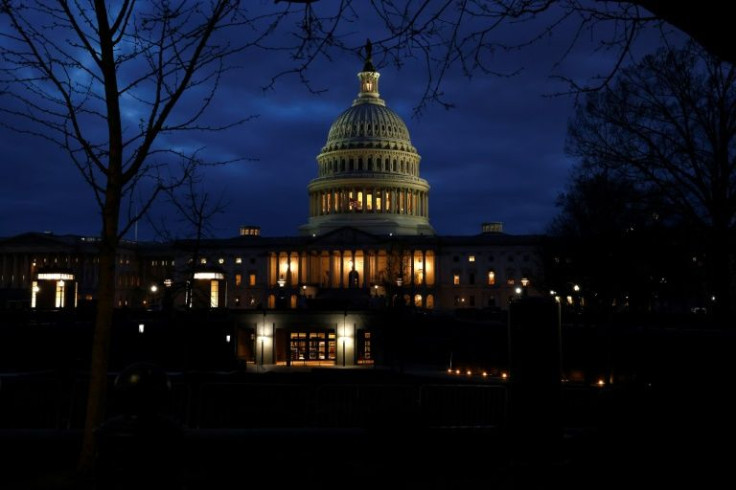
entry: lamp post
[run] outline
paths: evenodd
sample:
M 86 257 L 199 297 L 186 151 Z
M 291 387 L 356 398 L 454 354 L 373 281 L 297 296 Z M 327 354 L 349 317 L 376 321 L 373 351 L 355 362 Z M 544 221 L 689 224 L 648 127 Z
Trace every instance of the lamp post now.
M 396 323 L 398 342 L 399 370 L 402 374 L 404 369 L 404 344 L 403 319 L 403 312 L 404 302 L 402 286 L 403 284 L 403 278 L 400 274 L 396 279 L 396 300 L 395 305 L 397 310 L 394 316 Z
M 151 299 L 150 305 L 152 310 L 156 309 L 157 297 L 158 286 L 156 284 L 150 285 Z

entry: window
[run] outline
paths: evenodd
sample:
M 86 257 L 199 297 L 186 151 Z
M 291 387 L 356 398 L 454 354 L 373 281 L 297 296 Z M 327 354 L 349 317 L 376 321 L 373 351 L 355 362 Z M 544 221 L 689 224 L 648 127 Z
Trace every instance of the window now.
M 248 283 L 251 287 L 256 285 L 256 274 L 254 273 L 249 273 L 249 281 Z
M 475 283 L 475 274 L 474 272 L 470 272 L 468 275 L 468 281 L 470 285 L 474 285 Z
M 469 306 L 474 307 L 475 305 L 475 297 L 476 296 L 472 295 L 468 297 Z
M 242 263 L 242 259 L 241 257 L 237 257 L 236 259 L 235 257 L 235 262 L 236 264 L 240 264 Z
M 55 308 L 62 308 L 66 305 L 64 304 L 65 294 L 65 282 L 62 280 L 56 282 L 55 299 Z
M 453 274 L 453 285 L 460 285 L 460 275 L 458 274 Z
M 219 258 L 218 261 L 219 264 L 224 264 L 225 260 L 224 258 Z
M 236 273 L 235 276 L 235 285 L 237 286 L 241 286 L 242 280 L 242 274 L 240 273 Z
M 488 273 L 487 280 L 487 284 L 490 285 L 495 285 L 495 271 L 491 270 Z
M 210 284 L 211 285 L 210 292 L 210 307 L 214 308 L 218 307 L 219 303 L 219 280 L 212 280 Z
M 475 257 L 474 255 L 470 255 L 468 258 L 468 262 L 475 262 Z

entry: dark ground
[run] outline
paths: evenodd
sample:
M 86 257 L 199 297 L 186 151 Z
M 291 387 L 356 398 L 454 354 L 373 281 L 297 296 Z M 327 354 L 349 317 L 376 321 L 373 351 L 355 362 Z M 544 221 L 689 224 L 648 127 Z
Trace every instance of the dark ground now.
M 541 406 L 501 426 L 429 428 L 411 419 L 410 414 L 382 415 L 359 427 L 302 427 L 188 428 L 178 424 L 153 423 L 143 436 L 120 418 L 106 427 L 109 435 L 100 449 L 99 473 L 93 478 L 80 478 L 73 473 L 81 437 L 80 430 L 37 429 L 0 431 L 3 467 L 0 488 L 37 490 L 170 488 L 175 489 L 220 489 L 258 484 L 274 488 L 324 488 L 342 484 L 359 489 L 394 487 L 423 488 L 458 488 L 464 486 L 504 489 L 528 489 L 709 488 L 729 488 L 733 479 L 734 403 L 730 397 L 734 385 L 723 378 L 697 381 L 688 376 L 680 383 L 600 389 L 593 404 L 575 407 L 574 396 L 564 396 L 567 406 L 581 414 L 581 425 L 563 414 L 564 424 L 556 424 Z M 596 417 L 584 416 L 586 410 L 595 410 Z
M 143 436 L 113 409 L 97 475 L 81 479 L 74 471 L 81 438 L 79 406 L 83 385 L 58 383 L 58 376 L 74 379 L 73 369 L 61 369 L 0 375 L 0 488 L 4 490 L 115 490 L 144 488 L 194 490 L 266 485 L 270 488 L 329 488 L 343 485 L 359 489 L 395 487 L 419 488 L 564 489 L 674 488 L 693 489 L 732 488 L 733 482 L 735 428 L 736 331 L 663 327 L 599 328 L 571 327 L 563 330 L 561 355 L 564 375 L 583 374 L 560 385 L 558 391 L 527 389 L 520 383 L 451 379 L 442 371 L 406 361 L 389 368 L 315 370 L 310 372 L 225 374 L 173 373 L 173 415 L 165 418 L 170 424 L 151 423 Z M 427 424 L 426 414 L 396 404 L 357 420 L 339 412 L 323 412 L 318 425 L 298 411 L 301 390 L 326 385 L 352 390 L 355 386 L 434 385 L 441 383 L 499 386 L 508 396 L 503 418 L 481 423 Z M 247 383 L 248 389 L 237 399 L 222 397 L 215 403 L 193 395 L 205 376 L 208 383 Z M 40 388 L 12 391 L 25 373 Z M 468 348 L 455 362 L 477 363 L 482 356 Z M 54 397 L 36 396 L 51 376 Z M 498 342 L 498 332 L 486 331 L 478 343 Z M 592 385 L 601 375 L 607 382 L 603 388 Z M 203 423 L 203 408 L 209 409 L 210 422 Z M 240 424 L 244 412 L 252 423 Z M 59 412 L 77 413 L 60 419 Z M 291 421 L 280 427 L 272 421 Z M 448 408 L 434 415 L 447 415 Z

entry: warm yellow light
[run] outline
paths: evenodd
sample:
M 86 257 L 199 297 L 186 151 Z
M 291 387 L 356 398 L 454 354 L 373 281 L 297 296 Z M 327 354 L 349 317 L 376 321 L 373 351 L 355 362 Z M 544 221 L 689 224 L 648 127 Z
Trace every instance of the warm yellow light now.
M 471 370 L 467 370 L 466 373 L 467 375 L 471 375 L 472 373 L 472 371 Z
M 483 377 L 487 377 L 488 373 L 485 371 L 483 371 L 482 374 Z
M 502 372 L 501 374 L 501 378 L 503 379 L 507 379 L 508 376 L 506 372 Z
M 458 369 L 456 369 L 455 374 L 460 374 L 460 370 Z
M 157 292 L 158 288 L 155 284 L 150 287 L 150 291 L 154 293 Z
M 57 281 L 70 280 L 74 280 L 74 275 L 69 273 L 53 273 L 49 272 L 47 273 L 39 273 L 37 278 L 40 280 L 53 280 Z
M 220 280 L 224 279 L 224 275 L 220 272 L 211 272 L 202 271 L 194 273 L 194 280 Z
M 596 385 L 597 383 L 597 386 L 601 387 L 605 386 L 605 381 L 602 379 L 598 379 Z

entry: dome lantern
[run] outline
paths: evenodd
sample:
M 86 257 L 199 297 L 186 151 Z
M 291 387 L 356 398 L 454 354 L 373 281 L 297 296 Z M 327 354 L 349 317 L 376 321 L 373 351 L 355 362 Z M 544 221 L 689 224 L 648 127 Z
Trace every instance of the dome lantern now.
M 360 82 L 360 91 L 357 99 L 353 102 L 353 106 L 367 101 L 370 99 L 375 99 L 370 101 L 375 103 L 386 104 L 380 98 L 378 90 L 378 81 L 380 74 L 375 69 L 372 62 L 372 45 L 370 40 L 367 40 L 365 48 L 366 56 L 363 70 L 358 75 Z

